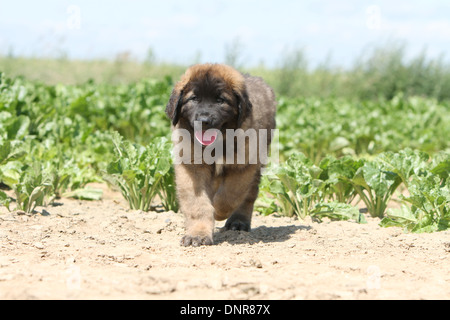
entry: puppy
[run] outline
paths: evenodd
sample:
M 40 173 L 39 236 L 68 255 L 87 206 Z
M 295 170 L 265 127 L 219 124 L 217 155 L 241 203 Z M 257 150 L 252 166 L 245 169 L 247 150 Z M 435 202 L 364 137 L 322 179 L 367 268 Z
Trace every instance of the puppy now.
M 254 204 L 258 194 L 261 171 L 267 157 L 261 156 L 261 151 L 268 148 L 271 142 L 272 132 L 275 127 L 276 102 L 273 90 L 260 78 L 242 74 L 229 66 L 218 64 L 201 64 L 190 67 L 175 85 L 166 108 L 166 114 L 171 119 L 173 132 L 182 134 L 173 134 L 174 150 L 175 156 L 181 157 L 183 161 L 175 161 L 175 169 L 177 194 L 181 210 L 185 217 L 186 235 L 180 240 L 183 246 L 213 245 L 213 233 L 215 220 L 226 220 L 225 229 L 249 231 Z

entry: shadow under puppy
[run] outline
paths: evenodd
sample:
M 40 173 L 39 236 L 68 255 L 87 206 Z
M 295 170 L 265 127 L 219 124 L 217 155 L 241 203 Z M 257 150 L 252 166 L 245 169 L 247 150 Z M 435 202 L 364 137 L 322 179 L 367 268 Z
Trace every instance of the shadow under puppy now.
M 261 171 L 266 159 L 261 154 L 261 149 L 268 151 L 272 136 L 272 131 L 275 127 L 276 102 L 273 90 L 260 78 L 242 74 L 229 66 L 218 64 L 201 64 L 190 67 L 175 85 L 166 108 L 166 113 L 172 122 L 174 148 L 175 168 L 177 194 L 181 211 L 185 215 L 186 233 L 180 244 L 186 246 L 213 245 L 213 233 L 215 220 L 227 220 L 225 229 L 249 231 L 254 203 L 257 197 Z M 213 161 L 206 159 L 205 154 L 209 154 Z

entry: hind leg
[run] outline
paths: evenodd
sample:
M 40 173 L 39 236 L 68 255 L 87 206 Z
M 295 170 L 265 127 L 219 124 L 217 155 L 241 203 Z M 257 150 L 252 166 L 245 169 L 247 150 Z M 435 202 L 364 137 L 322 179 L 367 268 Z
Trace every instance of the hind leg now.
M 254 205 L 258 195 L 260 176 L 260 171 L 258 171 L 247 195 L 247 196 L 240 206 L 236 209 L 226 222 L 225 227 L 226 230 L 233 230 L 250 231 L 251 227 L 251 221 Z
M 249 201 L 246 200 L 253 198 L 254 186 L 259 182 L 260 168 L 256 165 L 251 165 L 241 169 L 229 170 L 222 178 L 220 185 L 213 197 L 212 202 L 215 211 L 213 216 L 216 220 L 221 221 L 230 218 L 234 212 L 238 211 L 242 206 L 242 210 L 246 212 L 248 210 L 244 204 Z M 257 188 L 256 190 L 256 197 L 257 195 Z

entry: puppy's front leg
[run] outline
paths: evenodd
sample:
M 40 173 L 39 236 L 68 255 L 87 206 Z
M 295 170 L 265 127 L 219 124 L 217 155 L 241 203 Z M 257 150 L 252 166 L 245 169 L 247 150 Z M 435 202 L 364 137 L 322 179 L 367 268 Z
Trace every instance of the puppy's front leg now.
M 209 186 L 207 182 L 211 180 L 211 171 L 205 166 L 191 164 L 187 165 L 183 164 L 175 165 L 177 192 L 181 211 L 185 217 L 186 234 L 181 240 L 181 245 L 188 246 L 213 245 L 214 209 L 209 198 L 208 193 Z

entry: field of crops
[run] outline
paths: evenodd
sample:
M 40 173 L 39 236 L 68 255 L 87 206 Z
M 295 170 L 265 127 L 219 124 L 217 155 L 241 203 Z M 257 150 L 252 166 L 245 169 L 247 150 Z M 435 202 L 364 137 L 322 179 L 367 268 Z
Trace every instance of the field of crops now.
M 256 210 L 266 215 L 274 213 L 302 218 L 309 216 L 319 220 L 325 217 L 340 220 L 351 219 L 364 224 L 366 211 L 371 217 L 379 217 L 382 226 L 399 226 L 413 232 L 432 232 L 450 228 L 450 103 L 419 97 L 408 97 L 398 94 L 393 99 L 368 101 L 334 98 L 278 98 L 277 127 L 279 131 L 279 163 L 268 167 L 263 178 Z M 131 84 L 109 84 L 90 81 L 80 85 L 48 85 L 0 74 L 0 189 L 0 205 L 31 214 L 37 206 L 51 206 L 57 199 L 67 197 L 94 200 L 102 198 L 102 191 L 86 185 L 92 182 L 107 183 L 121 191 L 131 208 L 146 211 L 157 205 L 166 210 L 177 211 L 171 155 L 170 124 L 163 112 L 174 82 L 169 77 L 162 81 L 146 79 Z M 401 202 L 401 207 L 392 210 L 389 205 L 394 197 Z M 360 212 L 355 205 L 359 200 L 368 210 Z

